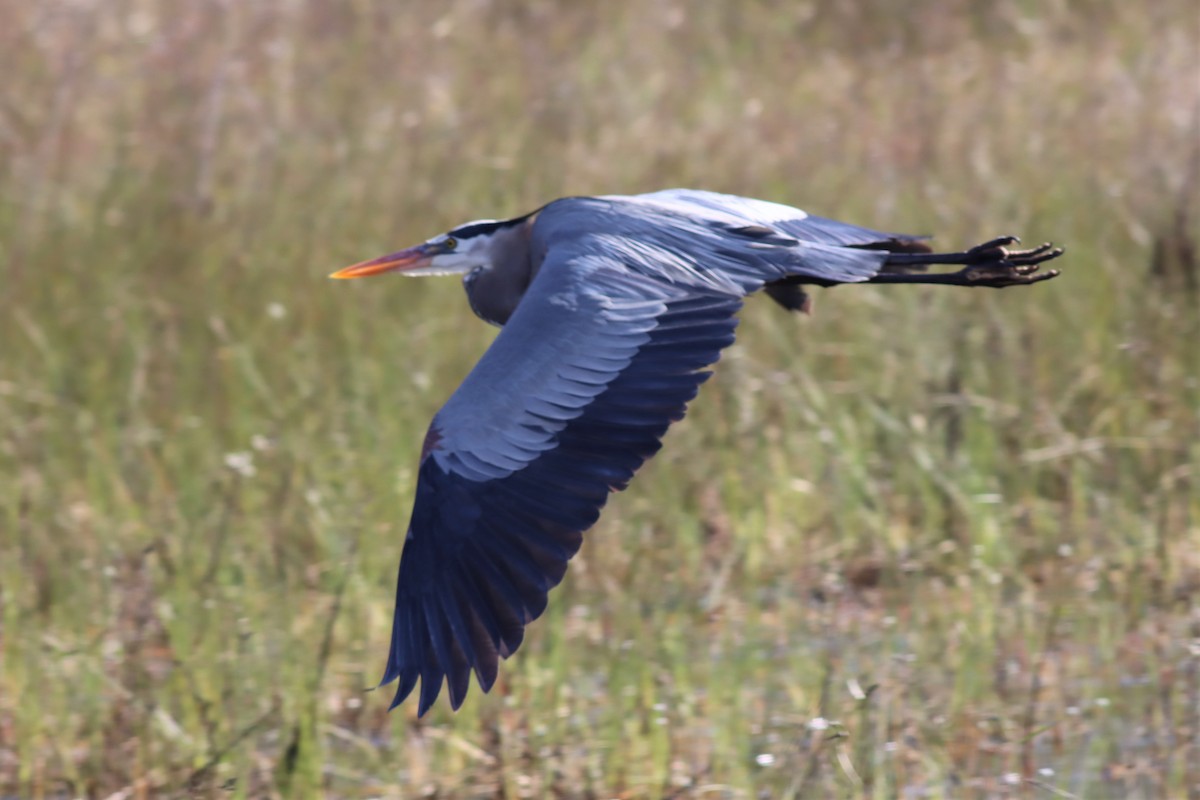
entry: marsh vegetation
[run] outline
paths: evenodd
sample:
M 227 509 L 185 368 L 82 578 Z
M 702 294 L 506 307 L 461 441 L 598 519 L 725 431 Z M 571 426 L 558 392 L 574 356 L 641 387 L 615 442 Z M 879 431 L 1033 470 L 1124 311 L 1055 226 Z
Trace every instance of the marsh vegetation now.
M 1118 2 L 516 2 L 507 0 L 209 3 L 0 1 L 0 569 L 0 796 L 41 797 L 1181 797 L 1200 790 L 1200 373 L 1197 19 L 1188 0 Z M 1024 291 L 852 286 L 818 293 L 813 317 L 790 317 L 765 300 L 748 302 L 737 342 L 660 454 L 610 506 L 493 692 L 416 721 L 411 703 L 387 714 L 388 691 L 371 692 L 385 662 L 395 577 L 425 425 L 494 335 L 472 317 L 456 280 L 327 282 L 331 269 L 417 242 L 467 218 L 515 215 L 561 194 L 630 193 L 670 186 L 706 188 L 772 199 L 885 230 L 933 233 L 948 248 L 1011 232 L 1067 245 L 1060 279 Z

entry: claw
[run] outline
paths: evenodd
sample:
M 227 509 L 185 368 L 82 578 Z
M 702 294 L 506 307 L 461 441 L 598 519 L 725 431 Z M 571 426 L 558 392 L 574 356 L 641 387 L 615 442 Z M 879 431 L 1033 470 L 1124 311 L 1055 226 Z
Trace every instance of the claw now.
M 1045 242 L 1034 248 L 1028 249 L 1024 251 L 1020 251 L 1020 255 L 1036 255 L 1050 250 L 1054 247 L 1051 242 Z
M 1020 239 L 1015 236 L 1002 236 L 994 239 L 971 248 L 967 252 L 974 255 L 1005 248 L 1010 245 L 1020 244 Z
M 1028 281 L 1022 282 L 1026 284 L 1030 284 L 1047 280 L 1057 277 L 1060 273 L 1060 271 L 1056 269 L 1052 269 L 1032 276 Z
M 1035 248 L 1018 251 L 1010 251 L 1005 254 L 1004 260 L 1017 264 L 1036 264 L 1055 258 L 1062 254 L 1062 249 L 1054 247 L 1051 243 L 1047 242 Z
M 1006 260 L 984 264 L 968 266 L 959 273 L 974 286 L 997 288 L 1018 285 L 1026 285 L 1054 278 L 1060 273 L 1057 269 L 1039 273 L 1040 263 L 1048 258 L 1056 257 L 1057 253 L 1052 255 L 1044 255 L 1035 261 L 1026 263 L 1016 263 Z

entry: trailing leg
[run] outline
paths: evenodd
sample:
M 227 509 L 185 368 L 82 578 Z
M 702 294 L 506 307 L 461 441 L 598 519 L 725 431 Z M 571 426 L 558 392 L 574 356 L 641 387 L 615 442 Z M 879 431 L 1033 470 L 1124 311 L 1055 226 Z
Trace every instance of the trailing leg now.
M 958 272 L 921 274 L 882 272 L 866 282 L 871 283 L 914 283 L 1001 288 L 1017 285 L 1027 285 L 1056 277 L 1060 272 L 1054 270 L 1038 273 L 1041 263 L 1056 258 L 1062 254 L 1063 250 L 1048 243 L 1026 250 L 1010 250 L 1009 246 L 1020 242 L 1016 237 L 1004 236 L 984 243 L 963 252 L 953 253 L 892 253 L 884 264 L 891 267 L 911 268 L 932 265 L 966 265 Z

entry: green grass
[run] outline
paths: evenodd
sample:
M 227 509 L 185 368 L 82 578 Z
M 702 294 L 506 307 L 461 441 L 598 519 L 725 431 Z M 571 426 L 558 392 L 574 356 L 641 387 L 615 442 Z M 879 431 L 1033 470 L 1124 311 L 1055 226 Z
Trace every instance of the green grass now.
M 1194 7 L 1184 0 L 1143 3 L 748 3 L 384 2 L 31 4 L 0 0 L 0 265 L 0 796 L 659 797 L 1180 797 L 1200 791 L 1200 471 L 1200 365 L 1196 250 L 1200 107 Z M 1063 277 L 1033 289 L 998 292 L 853 286 L 820 293 L 813 318 L 792 319 L 761 299 L 747 304 L 737 343 L 660 454 L 609 507 L 492 693 L 417 722 L 412 702 L 388 715 L 389 691 L 368 692 L 383 670 L 397 565 L 425 426 L 494 334 L 470 315 L 456 280 L 327 282 L 331 269 L 416 242 L 469 218 L 518 214 L 560 194 L 638 191 L 687 185 L 766 197 L 883 229 L 935 233 L 947 248 L 1010 232 L 1067 245 Z

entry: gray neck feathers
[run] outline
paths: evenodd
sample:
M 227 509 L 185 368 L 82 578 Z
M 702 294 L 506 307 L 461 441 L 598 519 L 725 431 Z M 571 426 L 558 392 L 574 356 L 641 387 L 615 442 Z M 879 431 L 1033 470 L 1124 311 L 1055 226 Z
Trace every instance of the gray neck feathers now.
M 493 236 L 490 266 L 482 270 L 466 288 L 469 302 L 475 314 L 489 323 L 502 326 L 508 321 L 532 280 L 535 270 L 530 245 L 531 219 L 512 227 L 499 230 Z

